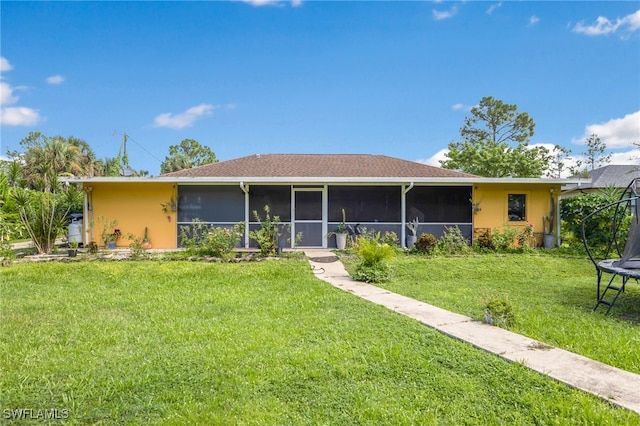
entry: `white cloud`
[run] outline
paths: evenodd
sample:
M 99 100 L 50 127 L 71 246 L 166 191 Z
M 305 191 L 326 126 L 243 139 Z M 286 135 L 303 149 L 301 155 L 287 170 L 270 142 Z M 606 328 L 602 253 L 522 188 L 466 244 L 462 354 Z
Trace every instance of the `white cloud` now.
M 0 81 L 0 124 L 8 126 L 29 126 L 37 123 L 41 120 L 38 111 L 34 109 L 26 107 L 7 107 L 4 105 L 9 105 L 17 103 L 20 98 L 13 91 L 22 89 L 25 87 L 13 87 L 8 83 Z M 0 71 L 8 71 L 13 68 L 6 58 L 0 56 Z
M 591 124 L 586 126 L 584 134 L 580 139 L 574 139 L 573 142 L 584 144 L 585 140 L 592 134 L 596 134 L 608 149 L 616 149 L 632 147 L 634 143 L 640 143 L 640 111 L 625 115 L 623 118 L 615 118 L 603 123 Z
M 533 26 L 534 25 L 538 23 L 540 19 L 536 16 L 534 15 L 530 17 L 529 21 L 529 25 Z
M 202 104 L 192 107 L 181 113 L 176 114 L 168 113 L 162 113 L 154 118 L 155 127 L 165 127 L 175 129 L 180 129 L 192 126 L 197 119 L 203 116 L 212 114 L 213 110 L 220 107 L 208 104 Z
M 455 103 L 451 108 L 452 110 L 461 111 L 472 111 L 470 110 L 474 107 L 466 105 L 465 105 L 462 103 Z
M 636 149 L 628 151 L 617 153 L 611 153 L 611 159 L 610 164 L 638 164 L 640 161 L 640 149 Z
M 13 92 L 14 88 L 9 85 L 9 84 L 4 82 L 0 82 L 0 105 L 12 104 L 17 102 L 19 99 L 19 97 L 14 95 Z
M 54 76 L 47 77 L 46 82 L 49 84 L 60 84 L 65 81 L 65 78 L 63 76 L 59 75 L 52 75 Z
M 1 57 L 0 55 L 0 72 L 9 71 L 13 68 L 9 62 L 5 57 Z
M 35 124 L 40 121 L 40 117 L 38 111 L 27 107 L 10 107 L 6 108 L 0 108 L 0 124 L 10 126 L 27 126 Z
M 501 7 L 502 6 L 502 2 L 497 3 L 493 4 L 487 9 L 486 13 L 488 14 L 492 14 L 496 9 Z
M 443 11 L 439 11 L 434 9 L 432 10 L 433 18 L 436 20 L 442 20 L 450 18 L 456 15 L 458 10 L 457 6 L 453 5 L 449 10 Z
M 448 149 L 442 149 L 435 154 L 431 157 L 427 159 L 422 159 L 414 160 L 419 163 L 420 163 L 437 167 L 441 167 L 440 159 L 441 160 L 446 160 L 447 158 L 445 154 L 448 152 Z
M 633 32 L 640 29 L 640 10 L 635 12 L 622 18 L 617 18 L 613 21 L 600 15 L 592 25 L 585 25 L 581 22 L 577 23 L 573 28 L 574 32 L 591 36 L 605 35 L 617 32 L 619 30 L 627 32 Z

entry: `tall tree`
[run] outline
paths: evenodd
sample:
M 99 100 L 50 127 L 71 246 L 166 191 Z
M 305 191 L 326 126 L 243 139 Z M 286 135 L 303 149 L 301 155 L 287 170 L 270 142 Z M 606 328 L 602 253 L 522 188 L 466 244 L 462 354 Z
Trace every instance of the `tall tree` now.
M 518 111 L 517 105 L 507 103 L 489 96 L 481 99 L 480 103 L 471 109 L 471 116 L 467 117 L 463 126 L 460 130 L 462 141 L 449 143 L 446 155 L 448 159 L 440 161 L 443 167 L 477 175 L 489 177 L 540 177 L 548 168 L 550 157 L 549 151 L 543 147 L 529 147 L 529 140 L 534 134 L 535 124 L 533 120 L 527 113 Z
M 214 152 L 208 147 L 202 145 L 194 139 L 183 139 L 179 145 L 171 145 L 169 148 L 169 154 L 161 164 L 161 173 L 163 174 L 216 162 L 218 161 Z
M 605 143 L 601 141 L 597 134 L 591 134 L 586 140 L 587 151 L 582 153 L 586 158 L 586 164 L 589 171 L 604 166 L 610 162 L 611 158 L 611 154 L 605 154 L 607 147 Z
M 38 132 L 32 132 L 19 143 L 25 147 L 25 152 L 20 156 L 23 163 L 23 175 L 29 187 L 40 190 L 49 191 L 60 174 L 67 174 L 78 176 L 86 176 L 88 171 L 89 163 L 87 152 L 83 152 L 81 145 L 85 145 L 84 149 L 88 148 L 86 142 L 73 138 L 73 142 L 60 136 L 49 138 Z
M 551 178 L 561 178 L 564 171 L 572 169 L 568 166 L 567 167 L 566 161 L 571 160 L 570 153 L 571 155 L 571 150 L 566 148 L 559 145 L 555 145 L 553 149 L 550 153 L 550 157 L 549 168 L 546 173 L 547 176 Z

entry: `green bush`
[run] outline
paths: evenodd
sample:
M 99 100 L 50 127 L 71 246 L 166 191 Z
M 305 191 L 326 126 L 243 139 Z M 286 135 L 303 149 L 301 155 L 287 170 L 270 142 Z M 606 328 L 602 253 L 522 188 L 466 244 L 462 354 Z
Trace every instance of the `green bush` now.
M 533 230 L 534 228 L 532 224 L 526 223 L 523 230 L 518 233 L 517 237 L 518 245 L 520 249 L 529 249 L 533 243 Z
M 494 246 L 497 251 L 507 251 L 514 246 L 514 242 L 519 233 L 517 229 L 510 227 L 505 227 L 498 229 L 494 229 L 491 235 Z
M 384 244 L 387 244 L 392 247 L 397 247 L 399 244 L 399 239 L 396 233 L 392 231 L 385 231 L 380 238 L 380 242 Z
M 462 234 L 461 230 L 456 226 L 451 227 L 446 227 L 445 233 L 439 240 L 437 246 L 439 252 L 450 255 L 453 254 L 461 254 L 468 253 L 470 250 L 469 242 Z
M 12 248 L 11 241 L 7 239 L 0 237 L 0 262 L 3 266 L 7 266 L 11 264 L 11 262 L 15 259 L 16 255 Z
M 495 251 L 496 249 L 492 233 L 488 228 L 478 235 L 478 236 L 474 241 L 474 247 L 480 251 Z
M 205 224 L 196 218 L 190 226 L 183 226 L 181 229 L 181 243 L 185 246 L 188 253 L 192 255 L 201 256 L 212 256 L 224 259 L 229 259 L 234 257 L 233 251 L 239 244 L 244 234 L 244 223 L 237 224 L 230 228 L 217 227 Z
M 508 299 L 501 297 L 493 297 L 485 304 L 485 322 L 491 325 L 506 328 L 510 325 L 514 325 L 515 317 L 512 306 Z
M 378 283 L 388 281 L 390 278 L 390 267 L 386 264 L 380 264 L 373 266 L 366 265 L 362 264 L 358 264 L 354 273 L 353 277 L 355 280 L 370 283 Z
M 359 260 L 355 268 L 354 279 L 366 282 L 380 282 L 387 281 L 390 277 L 390 268 L 387 261 L 393 258 L 396 249 L 387 244 L 378 242 L 374 239 L 364 238 L 361 236 L 358 240 L 358 244 L 356 250 L 356 254 Z
M 68 215 L 77 198 L 83 196 L 73 185 L 58 192 L 42 192 L 14 187 L 11 192 L 11 200 L 15 205 L 21 221 L 38 253 L 50 253 L 55 245 L 55 241 L 59 236 L 63 235 L 66 228 Z
M 265 216 L 264 221 L 261 217 L 258 212 L 254 210 L 253 213 L 256 221 L 260 223 L 261 227 L 256 230 L 249 231 L 249 237 L 257 242 L 260 253 L 263 256 L 272 256 L 277 254 L 278 242 L 281 236 L 280 223 L 280 218 L 276 215 L 271 217 L 269 205 L 265 205 L 264 208 Z
M 144 237 L 140 237 L 134 234 L 130 233 L 126 237 L 131 241 L 129 246 L 131 251 L 131 256 L 134 258 L 145 258 L 147 251 L 145 246 L 143 243 Z
M 416 242 L 414 246 L 414 250 L 420 253 L 428 254 L 432 252 L 436 248 L 438 241 L 434 235 L 427 233 L 423 233 L 420 237 Z
M 582 221 L 587 215 L 608 204 L 617 201 L 620 197 L 620 192 L 612 189 L 606 189 L 596 193 L 584 193 L 568 198 L 562 200 L 560 207 L 563 233 L 568 234 L 564 241 L 582 245 Z M 597 250 L 604 250 L 611 237 L 611 229 L 615 208 L 614 206 L 592 217 L 585 227 L 585 233 L 591 247 Z
M 229 259 L 235 257 L 233 250 L 238 247 L 244 233 L 244 224 L 237 224 L 232 227 L 234 228 L 212 227 L 207 231 L 205 241 L 205 247 L 209 255 L 225 259 Z

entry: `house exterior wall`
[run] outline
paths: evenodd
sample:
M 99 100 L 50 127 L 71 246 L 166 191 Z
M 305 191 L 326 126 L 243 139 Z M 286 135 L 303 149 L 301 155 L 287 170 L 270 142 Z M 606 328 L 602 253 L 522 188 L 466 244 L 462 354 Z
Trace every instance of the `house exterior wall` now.
M 83 225 L 90 241 L 95 241 L 99 246 L 103 245 L 101 235 L 103 228 L 100 218 L 119 221 L 117 227 L 123 235 L 117 241 L 117 247 L 128 248 L 131 241 L 125 237 L 130 233 L 142 237 L 146 226 L 151 240 L 152 248 L 176 249 L 176 211 L 163 212 L 162 204 L 169 203 L 172 197 L 175 197 L 175 185 L 170 183 L 108 183 L 97 183 L 85 184 L 84 190 L 86 199 Z
M 552 232 L 557 234 L 558 217 L 558 198 L 560 191 L 560 184 L 554 184 L 546 185 L 542 184 L 527 186 L 515 184 L 475 184 L 473 194 L 473 201 L 481 210 L 474 212 L 474 231 L 477 236 L 479 232 L 507 227 L 513 227 L 521 230 L 528 224 L 532 224 L 538 245 L 540 244 L 544 230 L 543 219 L 551 214 L 551 197 L 555 204 L 555 215 Z M 508 194 L 524 194 L 526 198 L 526 220 L 509 220 L 508 213 Z
M 95 241 L 102 247 L 100 217 L 118 221 L 118 227 L 123 235 L 118 241 L 118 247 L 127 248 L 131 242 L 125 237 L 129 232 L 142 237 L 144 228 L 148 227 L 153 248 L 174 249 L 178 247 L 179 225 L 188 223 L 194 217 L 200 216 L 195 210 L 182 209 L 189 197 L 179 197 L 187 192 L 197 196 L 195 188 L 181 192 L 190 186 L 166 182 L 93 182 L 84 184 L 87 201 L 84 223 L 88 237 L 85 242 Z M 465 235 L 505 227 L 523 229 L 526 224 L 533 224 L 538 245 L 542 241 L 543 225 L 542 217 L 550 215 L 550 196 L 554 199 L 556 207 L 553 231 L 557 232 L 557 202 L 561 184 L 538 184 L 532 185 L 501 183 L 479 183 L 472 185 L 452 187 L 451 193 L 457 193 L 455 201 L 434 198 L 431 205 L 449 202 L 451 208 L 458 206 L 458 213 L 441 222 L 426 217 L 420 222 L 419 234 L 427 232 L 438 236 L 446 224 L 459 224 Z M 260 194 L 253 203 L 248 201 L 243 207 L 244 215 L 240 214 L 240 205 L 245 194 L 238 185 L 201 185 L 203 190 L 207 187 L 211 192 L 208 196 L 206 189 L 202 194 L 208 198 L 205 210 L 217 210 L 217 206 L 226 200 L 236 207 L 230 208 L 220 207 L 222 211 L 209 218 L 200 217 L 206 222 L 225 227 L 243 221 L 243 217 L 249 221 L 249 230 L 259 226 L 253 217 L 251 207 L 261 206 L 270 195 L 270 190 L 262 194 L 260 187 L 270 186 L 255 184 L 247 185 L 249 194 Z M 389 185 L 396 188 L 399 200 L 404 190 L 407 198 L 404 221 L 400 212 L 388 221 L 370 222 L 357 221 L 347 212 L 347 224 L 361 223 L 369 229 L 395 231 L 400 238 L 407 234 L 403 223 L 413 218 L 411 197 L 421 193 L 418 184 L 414 187 Z M 526 220 L 510 221 L 508 217 L 508 194 L 524 194 L 526 198 Z M 327 198 L 324 227 L 327 233 L 333 231 L 341 218 L 342 203 L 333 205 Z M 178 202 L 178 211 L 163 212 L 161 205 L 169 202 L 172 197 Z M 471 210 L 475 204 L 480 210 L 461 219 L 467 206 Z M 287 194 L 299 185 L 270 185 L 286 187 L 282 194 Z M 331 236 L 325 240 L 328 247 L 335 247 L 335 239 Z M 285 223 L 291 224 L 291 214 L 284 212 Z M 255 246 L 254 242 L 246 238 L 242 245 Z M 467 200 L 463 188 L 468 188 L 472 200 Z M 370 194 L 363 198 L 375 197 L 375 192 L 370 193 L 365 190 L 361 194 Z M 335 185 L 324 186 L 327 195 Z M 375 201 L 381 205 L 390 201 L 386 199 Z M 446 188 L 440 187 L 438 198 Z M 216 196 L 216 186 L 222 191 Z M 355 190 L 359 185 L 349 184 Z M 199 207 L 190 204 L 191 209 Z

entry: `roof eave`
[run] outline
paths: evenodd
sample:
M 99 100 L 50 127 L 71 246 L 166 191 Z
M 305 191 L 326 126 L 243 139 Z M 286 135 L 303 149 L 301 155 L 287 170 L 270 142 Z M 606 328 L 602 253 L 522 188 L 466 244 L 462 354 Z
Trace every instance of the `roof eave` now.
M 392 183 L 437 184 L 476 184 L 480 183 L 493 184 L 527 184 L 532 185 L 547 184 L 566 185 L 575 184 L 579 185 L 592 183 L 590 179 L 577 179 L 573 178 L 563 179 L 528 178 L 498 178 L 476 177 L 303 177 L 254 177 L 250 176 L 238 177 L 170 177 L 158 176 L 154 177 L 66 177 L 58 179 L 62 182 L 75 183 L 162 183 L 195 184 L 218 183 L 269 183 L 273 184 L 308 183 L 364 183 L 368 184 L 377 183 L 388 184 Z

